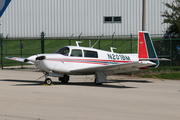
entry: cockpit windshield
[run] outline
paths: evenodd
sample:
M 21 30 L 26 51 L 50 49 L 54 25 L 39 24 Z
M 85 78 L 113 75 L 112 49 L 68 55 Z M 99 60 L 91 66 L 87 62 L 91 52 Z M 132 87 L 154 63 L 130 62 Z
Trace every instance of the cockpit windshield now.
M 69 48 L 68 47 L 65 47 L 61 48 L 58 50 L 53 53 L 56 53 L 61 54 L 67 56 L 69 55 Z

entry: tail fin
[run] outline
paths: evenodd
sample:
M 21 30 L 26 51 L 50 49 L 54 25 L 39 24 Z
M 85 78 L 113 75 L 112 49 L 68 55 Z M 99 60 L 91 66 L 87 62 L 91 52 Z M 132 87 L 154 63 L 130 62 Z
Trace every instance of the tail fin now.
M 156 52 L 153 45 L 152 41 L 148 32 L 146 31 L 139 31 L 138 42 L 138 54 L 139 60 L 150 60 L 156 63 L 155 67 L 156 67 L 160 64 L 159 63 Z

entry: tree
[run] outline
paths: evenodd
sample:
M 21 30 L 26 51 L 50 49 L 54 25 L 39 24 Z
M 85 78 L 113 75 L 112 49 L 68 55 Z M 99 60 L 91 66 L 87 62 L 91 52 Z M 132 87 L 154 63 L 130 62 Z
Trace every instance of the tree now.
M 163 12 L 161 16 L 164 17 L 163 23 L 169 23 L 169 25 L 170 25 L 166 31 L 167 33 L 173 35 L 177 35 L 178 38 L 180 38 L 180 0 L 176 0 L 174 1 L 170 4 L 168 3 L 164 3 L 170 10 L 172 12 L 168 12 L 166 9 L 165 12 Z

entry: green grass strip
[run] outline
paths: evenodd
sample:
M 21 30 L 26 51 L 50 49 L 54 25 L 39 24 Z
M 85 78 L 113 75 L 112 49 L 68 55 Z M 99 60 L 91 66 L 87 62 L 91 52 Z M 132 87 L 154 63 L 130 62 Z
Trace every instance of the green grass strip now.
M 174 73 L 165 73 L 154 75 L 143 75 L 139 77 L 148 78 L 154 78 L 167 79 L 180 80 L 180 73 L 178 72 Z

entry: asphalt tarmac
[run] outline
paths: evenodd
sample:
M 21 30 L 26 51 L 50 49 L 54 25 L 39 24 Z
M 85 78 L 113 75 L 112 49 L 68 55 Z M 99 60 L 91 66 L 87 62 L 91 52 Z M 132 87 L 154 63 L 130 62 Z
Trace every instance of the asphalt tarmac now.
M 58 82 L 57 78 L 52 78 L 54 85 L 49 85 L 51 86 L 44 85 L 44 78 L 37 81 L 35 80 L 43 75 L 41 72 L 37 72 L 26 70 L 9 70 L 0 70 L 0 120 L 180 120 L 180 81 L 174 80 L 165 80 L 141 78 L 134 77 L 120 76 L 111 76 L 107 78 L 110 79 L 110 83 L 105 83 L 101 86 L 97 86 L 93 84 L 94 79 L 93 76 L 71 76 L 68 84 L 61 84 L 61 82 Z

